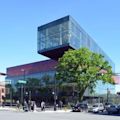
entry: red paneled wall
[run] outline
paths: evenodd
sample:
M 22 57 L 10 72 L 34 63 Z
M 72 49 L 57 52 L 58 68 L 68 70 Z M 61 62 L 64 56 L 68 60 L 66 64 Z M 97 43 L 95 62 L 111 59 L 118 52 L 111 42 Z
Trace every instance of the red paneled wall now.
M 57 65 L 57 61 L 51 60 L 44 60 L 46 61 L 41 61 L 28 64 L 18 66 L 7 68 L 7 77 L 9 77 L 22 75 L 25 73 L 22 73 L 25 71 L 26 76 L 28 74 L 30 74 L 40 72 L 50 71 L 51 70 L 55 70 L 55 66 Z M 22 70 L 23 68 L 24 70 L 23 72 Z

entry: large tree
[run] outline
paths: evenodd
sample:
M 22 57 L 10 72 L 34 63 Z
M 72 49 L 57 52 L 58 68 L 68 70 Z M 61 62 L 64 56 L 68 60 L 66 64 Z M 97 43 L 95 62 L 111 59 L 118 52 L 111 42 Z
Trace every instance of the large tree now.
M 82 48 L 78 50 L 69 50 L 59 59 L 57 67 L 56 78 L 58 80 L 62 80 L 64 84 L 65 83 L 76 83 L 77 85 L 79 96 L 79 100 L 82 100 L 84 92 L 85 92 L 86 88 L 89 88 L 91 92 L 93 91 L 95 86 L 96 86 L 96 82 L 99 80 L 101 80 L 105 83 L 108 82 L 113 84 L 114 82 L 112 78 L 112 68 L 110 65 L 101 54 L 98 54 L 90 51 L 90 50 L 86 48 Z

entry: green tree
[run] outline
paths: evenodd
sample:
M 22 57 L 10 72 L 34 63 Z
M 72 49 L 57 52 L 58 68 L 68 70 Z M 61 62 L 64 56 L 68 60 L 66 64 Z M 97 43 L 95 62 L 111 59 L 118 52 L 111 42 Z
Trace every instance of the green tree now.
M 41 88 L 41 81 L 39 79 L 35 78 L 28 78 L 27 80 L 27 84 L 26 82 L 25 86 L 27 90 L 35 92 L 37 90 Z
M 32 88 L 36 86 L 40 86 L 40 80 L 35 78 L 28 78 L 27 81 L 26 86 L 28 87 L 32 87 Z
M 84 92 L 85 92 L 86 88 L 89 88 L 91 92 L 93 92 L 96 85 L 97 80 L 102 80 L 105 84 L 106 82 L 110 83 L 114 83 L 112 77 L 112 68 L 109 64 L 104 58 L 101 54 L 98 54 L 90 51 L 90 50 L 86 48 L 82 48 L 78 50 L 70 50 L 66 52 L 65 53 L 59 60 L 58 62 L 56 75 L 56 79 L 61 80 L 62 80 L 64 84 L 64 82 L 69 83 L 76 83 L 77 85 L 78 90 L 79 94 L 79 100 L 82 100 Z M 106 71 L 105 74 L 102 74 L 101 71 L 104 71 L 102 70 Z
M 47 87 L 51 87 L 52 86 L 54 81 L 53 80 L 52 76 L 48 75 L 50 74 L 47 74 L 43 75 L 41 79 L 45 85 Z

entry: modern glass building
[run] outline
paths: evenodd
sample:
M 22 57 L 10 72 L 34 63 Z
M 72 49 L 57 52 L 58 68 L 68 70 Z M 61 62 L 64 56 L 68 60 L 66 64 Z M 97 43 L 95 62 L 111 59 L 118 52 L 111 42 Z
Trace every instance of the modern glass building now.
M 64 17 L 46 24 L 39 27 L 38 28 L 38 53 L 48 57 L 55 60 L 58 60 L 64 53 L 66 51 L 69 49 L 79 49 L 83 47 L 89 48 L 91 51 L 100 54 L 102 54 L 104 57 L 109 63 L 112 67 L 114 73 L 115 67 L 115 66 L 111 59 L 108 56 L 99 46 L 88 34 L 71 16 L 66 16 Z M 100 90 L 102 90 L 101 94 L 106 93 L 108 87 L 114 94 L 115 90 L 115 86 L 108 84 L 102 84 L 102 83 L 100 80 L 97 85 L 95 90 L 97 95 L 98 94 L 100 93 Z M 89 94 L 89 90 L 85 92 L 88 94 Z
M 7 68 L 7 75 L 6 79 L 7 79 L 11 80 L 13 85 L 15 85 L 18 81 L 24 77 L 27 79 L 28 78 L 35 78 L 40 79 L 42 83 L 44 83 L 44 80 L 41 79 L 44 75 L 50 75 L 51 77 L 51 81 L 54 81 L 54 75 L 56 70 L 55 67 L 58 63 L 58 60 L 64 53 L 66 51 L 69 49 L 73 49 L 73 50 L 82 48 L 83 47 L 89 48 L 92 51 L 103 55 L 108 62 L 109 62 L 113 69 L 113 73 L 114 72 L 115 66 L 111 59 L 107 56 L 107 55 L 98 45 L 85 31 L 71 16 L 66 16 L 64 17 L 59 19 L 52 22 L 48 23 L 44 25 L 39 26 L 37 30 L 37 44 L 38 50 L 37 48 L 38 53 L 50 58 L 50 60 L 36 62 L 18 66 L 12 67 Z M 115 86 L 107 84 L 103 84 L 101 83 L 103 82 L 99 81 L 95 88 L 96 94 L 106 94 L 107 89 L 109 88 L 112 92 L 113 94 L 115 91 Z M 71 96 L 73 92 L 72 89 L 68 89 L 72 91 L 70 91 L 67 93 L 66 93 L 72 100 Z M 88 88 L 85 93 L 85 96 L 89 96 L 90 94 Z M 65 92 L 63 92 L 62 95 L 65 95 Z M 22 70 L 23 68 L 24 72 Z
M 57 65 L 57 61 L 53 60 L 44 60 L 46 61 L 42 61 L 31 63 L 26 64 L 22 65 L 15 66 L 7 68 L 7 74 L 6 79 L 7 81 L 11 81 L 12 85 L 15 86 L 18 82 L 20 80 L 25 80 L 23 79 L 27 80 L 29 78 L 36 78 L 40 80 L 43 76 L 47 75 L 51 76 L 52 81 L 55 73 L 55 66 Z M 44 81 L 41 80 L 41 81 L 44 85 Z
M 79 49 L 83 47 L 89 48 L 91 51 L 102 54 L 105 58 L 107 60 L 108 60 L 111 65 L 114 71 L 115 66 L 111 59 L 107 56 L 107 55 L 98 45 L 84 30 L 71 16 L 67 16 L 49 23 L 38 27 L 38 53 L 46 56 L 52 59 L 54 59 L 56 60 L 64 54 L 64 51 L 68 50 L 69 48 L 74 49 Z

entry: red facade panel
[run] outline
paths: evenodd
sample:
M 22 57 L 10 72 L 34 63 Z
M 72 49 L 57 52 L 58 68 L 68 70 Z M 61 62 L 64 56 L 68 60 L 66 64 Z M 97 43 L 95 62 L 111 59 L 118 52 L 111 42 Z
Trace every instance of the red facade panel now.
M 7 77 L 18 76 L 23 75 L 24 74 L 22 70 L 23 68 L 24 70 L 26 75 L 29 74 L 40 72 L 50 71 L 51 70 L 55 70 L 55 66 L 57 65 L 57 61 L 51 60 L 44 60 L 46 61 L 41 61 L 28 64 L 18 66 L 7 68 Z

